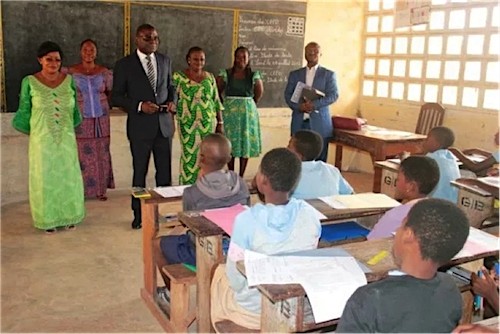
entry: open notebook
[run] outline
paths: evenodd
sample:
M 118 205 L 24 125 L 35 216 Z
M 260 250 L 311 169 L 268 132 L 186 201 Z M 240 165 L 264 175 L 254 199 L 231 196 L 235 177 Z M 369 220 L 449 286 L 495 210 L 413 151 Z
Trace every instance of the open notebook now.
M 181 197 L 183 194 L 184 190 L 188 187 L 190 187 L 190 185 L 183 185 L 181 186 L 158 187 L 155 187 L 153 190 L 161 196 L 166 198 L 177 197 Z

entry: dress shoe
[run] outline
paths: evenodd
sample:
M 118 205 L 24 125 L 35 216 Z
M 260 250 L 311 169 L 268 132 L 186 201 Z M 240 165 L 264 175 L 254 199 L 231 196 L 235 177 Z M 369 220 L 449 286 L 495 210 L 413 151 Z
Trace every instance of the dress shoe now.
M 141 229 L 142 227 L 142 222 L 140 220 L 136 219 L 134 219 L 131 225 L 132 229 Z

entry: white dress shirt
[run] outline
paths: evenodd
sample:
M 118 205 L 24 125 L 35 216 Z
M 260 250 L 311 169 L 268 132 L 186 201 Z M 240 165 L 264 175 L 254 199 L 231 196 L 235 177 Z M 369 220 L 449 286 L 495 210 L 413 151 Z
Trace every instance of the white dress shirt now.
M 310 68 L 306 66 L 306 75 L 305 84 L 308 86 L 312 87 L 313 85 L 314 79 L 316 72 L 316 71 L 319 66 L 319 64 L 316 64 L 316 65 Z M 310 118 L 309 114 L 308 113 L 304 113 L 304 120 L 306 120 Z
M 141 62 L 143 68 L 147 76 L 148 71 L 147 66 L 147 60 L 146 57 L 148 56 L 137 49 L 137 54 Z M 154 53 L 149 54 L 154 69 L 155 75 L 155 82 L 157 82 L 158 74 L 156 58 Z M 138 112 L 140 112 L 143 101 L 140 101 L 138 107 Z

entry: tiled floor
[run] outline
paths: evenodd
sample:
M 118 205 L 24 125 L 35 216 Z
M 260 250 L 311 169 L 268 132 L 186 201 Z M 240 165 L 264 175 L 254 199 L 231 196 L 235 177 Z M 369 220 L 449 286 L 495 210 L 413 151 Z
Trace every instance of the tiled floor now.
M 84 222 L 74 231 L 59 231 L 54 235 L 46 235 L 32 227 L 29 204 L 24 202 L 2 206 L 1 253 L 1 332 L 162 332 L 161 328 L 140 299 L 140 288 L 142 284 L 142 232 L 130 228 L 131 219 L 130 200 L 127 191 L 111 191 L 107 202 L 93 200 L 86 202 L 87 216 Z M 370 191 L 372 184 L 372 174 L 354 173 L 344 173 L 357 192 Z M 163 207 L 159 210 L 164 213 L 180 211 L 180 207 Z

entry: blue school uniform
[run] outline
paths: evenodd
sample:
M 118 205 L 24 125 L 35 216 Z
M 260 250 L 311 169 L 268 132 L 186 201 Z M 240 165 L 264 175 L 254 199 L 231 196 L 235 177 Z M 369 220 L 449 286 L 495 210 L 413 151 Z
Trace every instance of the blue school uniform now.
M 302 199 L 310 199 L 325 196 L 352 194 L 354 190 L 341 174 L 339 170 L 335 167 L 322 161 L 306 161 L 302 163 L 302 170 L 299 182 L 296 188 L 293 192 L 291 197 Z
M 434 159 L 437 163 L 439 168 L 440 176 L 438 183 L 434 189 L 429 195 L 429 197 L 434 198 L 439 198 L 449 200 L 456 204 L 458 197 L 458 189 L 450 184 L 450 182 L 460 178 L 460 173 L 456 158 L 449 150 L 445 149 L 441 149 L 434 152 L 428 153 L 426 156 Z
M 244 253 L 246 249 L 265 254 L 285 253 L 316 248 L 321 232 L 321 226 L 314 209 L 306 201 L 291 198 L 286 205 L 258 204 L 239 214 L 236 218 L 230 243 L 226 265 L 226 274 L 238 304 L 250 312 L 260 313 L 261 303 L 261 295 L 255 286 L 249 289 L 246 278 L 236 269 L 236 262 L 244 259 Z

